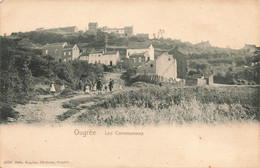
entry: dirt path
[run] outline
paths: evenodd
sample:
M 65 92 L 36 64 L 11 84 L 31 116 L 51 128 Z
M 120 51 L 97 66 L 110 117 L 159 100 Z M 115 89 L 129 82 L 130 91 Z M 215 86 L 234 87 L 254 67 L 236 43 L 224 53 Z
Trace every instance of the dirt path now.
M 51 95 L 40 96 L 38 101 L 31 101 L 27 104 L 23 105 L 16 105 L 15 110 L 19 112 L 21 116 L 19 119 L 20 124 L 21 123 L 56 123 L 61 122 L 56 119 L 57 116 L 62 114 L 66 112 L 68 109 L 62 107 L 63 103 L 76 99 L 91 97 L 96 96 L 96 94 L 91 94 L 77 93 L 74 97 L 70 98 L 58 99 L 54 97 Z M 106 73 L 105 75 L 105 79 L 108 83 L 110 78 L 111 78 L 115 81 L 114 90 L 119 90 L 120 86 L 124 86 L 124 81 L 120 79 L 121 74 L 117 73 Z M 75 121 L 78 116 L 82 114 L 86 110 L 81 110 L 80 112 L 76 114 L 71 116 L 71 117 L 64 121 L 64 123 L 71 123 Z M 89 106 L 94 104 L 95 102 L 96 101 L 91 101 L 81 105 Z M 109 96 L 109 93 L 106 94 L 102 96 Z
M 52 99 L 50 95 L 44 96 L 41 97 L 50 99 L 47 101 L 42 101 L 45 99 L 42 99 L 38 101 L 30 101 L 28 104 L 24 105 L 17 105 L 15 109 L 15 110 L 19 112 L 22 117 L 18 120 L 23 123 L 35 123 L 41 122 L 46 123 L 52 123 L 57 122 L 56 117 L 56 116 L 61 114 L 68 110 L 62 107 L 63 103 L 71 100 L 85 97 L 89 97 L 91 95 L 87 95 L 80 93 L 75 96 L 71 98 L 59 99 Z

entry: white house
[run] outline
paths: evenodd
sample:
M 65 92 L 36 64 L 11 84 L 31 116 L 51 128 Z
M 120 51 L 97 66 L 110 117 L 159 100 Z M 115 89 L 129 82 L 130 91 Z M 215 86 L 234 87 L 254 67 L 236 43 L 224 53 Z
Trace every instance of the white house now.
M 177 78 L 177 62 L 173 55 L 166 53 L 161 54 L 156 60 L 150 61 L 140 66 L 137 70 L 138 73 L 151 74 L 156 74 L 159 76 L 161 76 L 168 79 L 172 78 L 175 79 Z

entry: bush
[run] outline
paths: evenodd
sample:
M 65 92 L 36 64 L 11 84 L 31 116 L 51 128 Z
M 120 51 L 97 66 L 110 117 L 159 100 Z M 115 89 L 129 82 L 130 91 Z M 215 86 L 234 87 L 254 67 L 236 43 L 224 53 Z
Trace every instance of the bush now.
M 9 118 L 17 119 L 19 115 L 19 112 L 14 111 L 14 109 L 9 105 L 4 105 L 0 107 L 0 123 L 6 122 L 8 121 L 8 117 Z

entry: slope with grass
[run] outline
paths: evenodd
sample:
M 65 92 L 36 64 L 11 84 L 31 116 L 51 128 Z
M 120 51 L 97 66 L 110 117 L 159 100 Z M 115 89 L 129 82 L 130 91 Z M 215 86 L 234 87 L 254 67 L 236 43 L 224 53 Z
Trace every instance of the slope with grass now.
M 150 85 L 134 90 L 122 91 L 108 98 L 102 102 L 87 109 L 83 114 L 78 117 L 78 122 L 92 125 L 109 126 L 134 125 L 148 125 L 186 123 L 223 123 L 232 122 L 255 121 L 259 121 L 259 86 L 251 87 L 203 87 L 181 87 L 167 86 L 161 87 Z

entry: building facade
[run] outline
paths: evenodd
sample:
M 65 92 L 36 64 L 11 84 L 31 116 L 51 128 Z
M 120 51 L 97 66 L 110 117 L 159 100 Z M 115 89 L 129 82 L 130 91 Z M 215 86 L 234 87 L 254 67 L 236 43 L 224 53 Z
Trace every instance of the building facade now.
M 80 51 L 77 45 L 68 45 L 68 43 L 66 42 L 62 43 L 59 43 L 47 44 L 43 46 L 42 51 L 42 55 L 50 55 L 54 57 L 56 61 L 62 62 L 63 61 L 65 62 L 73 60 L 78 58 L 80 54 Z
M 167 79 L 171 79 L 169 78 L 176 79 L 177 77 L 177 60 L 171 55 L 167 53 L 164 53 L 161 55 L 156 59 L 152 61 L 148 61 L 148 62 L 140 66 L 137 70 L 138 73 L 149 74 L 155 74 L 159 76 L 163 77 Z
M 173 55 L 174 59 L 175 58 L 177 62 L 177 78 L 184 79 L 186 79 L 187 75 L 188 66 L 187 65 L 187 60 L 186 55 L 179 51 L 178 47 L 175 47 L 175 48 L 169 51 L 168 54 Z
M 88 63 L 94 63 L 92 64 L 98 63 L 103 64 L 109 66 L 113 66 L 117 65 L 118 62 L 120 62 L 120 55 L 118 51 L 114 52 L 95 51 L 94 51 L 87 53 L 83 53 L 80 57 L 79 59 L 88 61 Z

